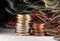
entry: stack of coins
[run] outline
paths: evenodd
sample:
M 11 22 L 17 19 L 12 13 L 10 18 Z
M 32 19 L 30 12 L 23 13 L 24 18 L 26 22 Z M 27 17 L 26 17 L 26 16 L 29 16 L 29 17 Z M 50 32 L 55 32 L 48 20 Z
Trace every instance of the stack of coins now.
M 30 22 L 31 18 L 30 15 L 26 14 L 25 15 L 21 14 L 17 14 L 17 19 L 16 30 L 16 34 L 20 36 L 26 36 L 30 35 L 29 31 L 30 27 Z
M 43 24 L 33 23 L 32 28 L 33 26 L 33 30 L 32 34 L 35 36 L 44 36 L 44 32 L 43 27 L 44 29 Z

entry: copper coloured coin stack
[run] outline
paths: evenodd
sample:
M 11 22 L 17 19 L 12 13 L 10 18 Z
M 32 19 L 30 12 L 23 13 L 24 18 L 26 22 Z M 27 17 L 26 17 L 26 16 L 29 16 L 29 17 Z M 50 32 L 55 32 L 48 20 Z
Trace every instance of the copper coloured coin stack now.
M 32 26 L 33 30 L 32 28 L 32 34 L 35 36 L 44 36 L 44 31 L 42 25 L 43 27 L 43 24 L 35 23 L 33 23 Z
M 32 24 L 32 35 L 35 36 L 44 36 L 44 30 L 42 26 L 44 25 L 42 25 L 43 23 L 43 22 L 40 18 L 41 15 L 38 13 L 36 13 L 31 15 L 32 19 L 31 22 L 32 22 L 31 26 Z M 39 15 L 39 16 L 38 17 L 38 15 Z
M 25 14 L 26 15 L 18 14 L 17 15 L 17 19 L 16 30 L 16 34 L 19 36 L 26 36 L 30 35 L 29 31 L 30 27 L 30 23 L 29 25 L 31 19 L 30 16 L 31 15 Z

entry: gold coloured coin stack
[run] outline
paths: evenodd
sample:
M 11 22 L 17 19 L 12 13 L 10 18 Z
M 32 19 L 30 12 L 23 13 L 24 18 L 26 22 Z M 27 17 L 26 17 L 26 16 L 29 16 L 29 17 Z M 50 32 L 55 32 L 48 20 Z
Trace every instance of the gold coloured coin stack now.
M 17 19 L 16 30 L 16 34 L 19 36 L 26 36 L 30 35 L 29 31 L 30 27 L 30 23 L 29 25 L 31 19 L 30 15 L 26 14 L 25 15 L 21 14 L 17 14 Z

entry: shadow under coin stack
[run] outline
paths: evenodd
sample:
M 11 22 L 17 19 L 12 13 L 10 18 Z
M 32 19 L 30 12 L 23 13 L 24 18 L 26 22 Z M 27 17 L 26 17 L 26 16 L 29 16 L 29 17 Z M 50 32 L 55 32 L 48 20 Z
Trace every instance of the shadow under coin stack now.
M 25 15 L 21 14 L 17 14 L 17 19 L 16 30 L 16 34 L 19 36 L 26 36 L 30 35 L 29 31 L 30 27 L 30 21 L 31 19 L 30 15 L 26 14 Z

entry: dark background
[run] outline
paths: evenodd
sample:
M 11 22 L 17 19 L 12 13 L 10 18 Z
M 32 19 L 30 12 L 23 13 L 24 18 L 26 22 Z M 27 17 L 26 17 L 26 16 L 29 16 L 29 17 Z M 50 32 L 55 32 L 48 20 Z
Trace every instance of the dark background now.
M 6 12 L 5 8 L 10 5 L 8 3 L 6 0 L 0 0 L 0 26 L 3 25 L 9 21 L 10 21 L 13 16 L 14 15 L 9 14 L 11 13 Z

